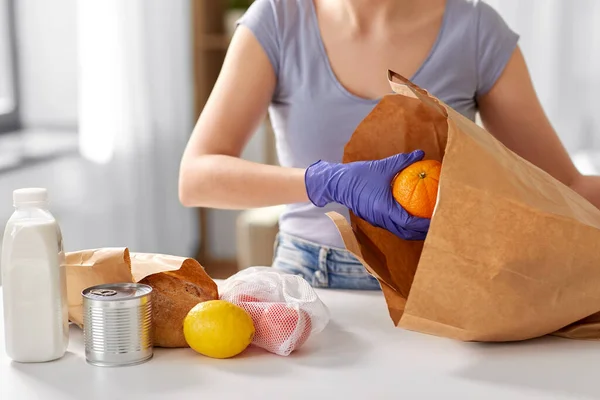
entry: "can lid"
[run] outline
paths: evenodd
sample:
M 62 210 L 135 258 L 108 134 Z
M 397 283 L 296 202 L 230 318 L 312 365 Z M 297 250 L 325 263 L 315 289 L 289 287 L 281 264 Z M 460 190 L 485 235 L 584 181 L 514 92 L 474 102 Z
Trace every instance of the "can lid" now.
M 134 299 L 139 298 L 151 293 L 152 288 L 148 285 L 137 283 L 112 283 L 108 284 L 98 285 L 87 288 L 82 291 L 82 296 L 88 299 L 102 301 L 111 301 L 127 299 Z

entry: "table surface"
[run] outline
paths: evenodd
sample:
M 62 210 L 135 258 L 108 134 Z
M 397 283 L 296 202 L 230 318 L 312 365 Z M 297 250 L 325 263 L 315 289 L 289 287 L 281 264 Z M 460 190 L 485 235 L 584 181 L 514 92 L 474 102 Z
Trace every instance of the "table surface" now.
M 11 361 L 4 352 L 4 331 L 0 317 L 0 400 L 54 399 L 145 399 L 297 399 L 301 400 L 324 399 L 486 399 L 600 399 L 597 366 L 600 362 L 600 343 L 548 337 L 520 343 L 504 344 L 463 343 L 395 328 L 388 315 L 383 296 L 378 292 L 360 292 L 317 290 L 318 294 L 331 310 L 331 321 L 323 332 L 311 338 L 301 350 L 287 357 L 277 356 L 252 347 L 236 358 L 224 360 L 209 359 L 188 349 L 155 349 L 154 358 L 142 365 L 113 368 L 94 367 L 85 362 L 81 330 L 71 325 L 69 351 L 61 360 L 39 364 L 22 364 Z

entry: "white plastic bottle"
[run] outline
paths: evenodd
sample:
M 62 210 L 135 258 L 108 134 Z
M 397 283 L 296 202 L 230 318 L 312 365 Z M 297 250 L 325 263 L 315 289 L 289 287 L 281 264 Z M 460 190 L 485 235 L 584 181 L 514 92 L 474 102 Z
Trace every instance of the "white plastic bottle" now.
M 6 354 L 16 362 L 45 362 L 61 358 L 65 354 L 68 344 L 68 315 L 63 245 L 61 232 L 57 222 L 47 208 L 47 190 L 39 188 L 28 188 L 13 191 L 13 201 L 16 209 L 7 223 L 3 239 L 1 266 L 5 338 Z

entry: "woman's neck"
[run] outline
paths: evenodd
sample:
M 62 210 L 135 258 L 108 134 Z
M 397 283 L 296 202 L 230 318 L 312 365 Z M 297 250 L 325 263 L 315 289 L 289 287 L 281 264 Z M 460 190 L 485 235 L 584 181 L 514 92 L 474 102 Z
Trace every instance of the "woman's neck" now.
M 444 7 L 446 0 L 328 0 L 320 2 L 321 7 L 326 7 L 335 11 L 349 26 L 355 33 L 362 33 L 375 31 L 392 23 L 396 26 L 399 22 L 406 21 L 418 22 L 414 20 L 417 20 L 428 17 L 429 12 L 437 12 L 440 7 Z

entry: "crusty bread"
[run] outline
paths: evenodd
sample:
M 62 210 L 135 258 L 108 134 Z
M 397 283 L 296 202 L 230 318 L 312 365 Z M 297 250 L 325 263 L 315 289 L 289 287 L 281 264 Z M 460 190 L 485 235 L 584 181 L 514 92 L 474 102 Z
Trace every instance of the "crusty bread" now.
M 218 299 L 218 289 L 216 284 L 195 260 L 190 259 L 185 261 L 179 270 L 163 272 L 149 275 L 139 282 L 149 285 L 153 288 L 152 297 L 153 322 L 154 334 L 154 347 L 188 347 L 183 334 L 183 321 L 188 312 L 196 305 L 201 302 Z

